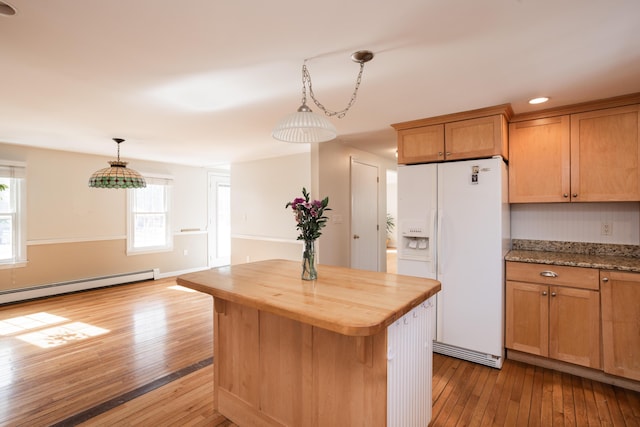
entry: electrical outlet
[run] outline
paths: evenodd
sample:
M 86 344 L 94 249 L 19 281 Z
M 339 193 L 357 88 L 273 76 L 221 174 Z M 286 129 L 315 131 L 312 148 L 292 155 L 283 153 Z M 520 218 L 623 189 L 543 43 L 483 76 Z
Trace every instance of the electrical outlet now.
M 608 236 L 612 235 L 612 223 L 609 221 L 603 221 L 601 224 L 601 235 L 604 236 Z

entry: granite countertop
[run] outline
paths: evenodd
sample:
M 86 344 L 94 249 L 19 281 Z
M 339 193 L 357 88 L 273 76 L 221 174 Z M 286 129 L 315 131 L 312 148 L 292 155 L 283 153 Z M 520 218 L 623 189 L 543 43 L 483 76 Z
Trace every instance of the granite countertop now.
M 512 243 L 513 248 L 505 257 L 505 261 L 510 261 L 556 265 L 594 268 L 634 272 L 640 272 L 640 246 L 569 242 L 522 240 L 514 239 Z

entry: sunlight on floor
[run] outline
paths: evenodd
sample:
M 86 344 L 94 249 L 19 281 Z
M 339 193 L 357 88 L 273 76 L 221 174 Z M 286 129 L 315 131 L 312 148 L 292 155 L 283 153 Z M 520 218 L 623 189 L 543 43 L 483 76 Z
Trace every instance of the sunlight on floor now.
M 80 322 L 74 322 L 51 327 L 51 325 L 70 321 L 67 318 L 44 312 L 39 312 L 33 314 L 0 320 L 0 336 L 4 336 L 17 335 L 16 338 L 25 342 L 44 348 L 56 347 L 72 341 L 76 341 L 104 334 L 111 331 L 88 324 Z M 24 333 L 31 330 L 32 332 Z M 33 331 L 37 329 L 41 330 Z
M 28 315 L 16 317 L 4 320 L 0 320 L 0 336 L 5 336 L 14 334 L 51 325 L 68 321 L 69 319 L 44 312 L 40 312 Z
M 168 289 L 178 290 L 186 292 L 196 292 L 198 291 L 178 285 L 173 285 L 175 286 L 169 286 Z
M 21 340 L 38 346 L 42 348 L 48 348 L 55 347 L 66 344 L 70 342 L 82 340 L 92 337 L 105 334 L 111 331 L 81 322 L 74 322 L 68 324 L 54 327 L 18 336 L 16 337 Z

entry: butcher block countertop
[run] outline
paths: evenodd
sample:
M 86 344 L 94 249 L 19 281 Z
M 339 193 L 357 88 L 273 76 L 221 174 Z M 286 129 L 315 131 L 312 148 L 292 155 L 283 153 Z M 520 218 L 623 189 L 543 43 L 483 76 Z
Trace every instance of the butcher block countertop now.
M 505 260 L 510 261 L 556 265 L 594 268 L 606 270 L 614 270 L 632 272 L 640 272 L 640 247 L 633 245 L 623 245 L 565 242 L 518 240 L 513 239 L 513 249 L 506 255 Z
M 409 311 L 435 294 L 442 288 L 436 280 L 323 265 L 318 265 L 318 279 L 314 281 L 301 280 L 301 263 L 287 260 L 268 260 L 217 268 L 178 276 L 178 284 L 211 295 L 215 298 L 236 303 L 349 336 L 368 336 L 377 334 Z

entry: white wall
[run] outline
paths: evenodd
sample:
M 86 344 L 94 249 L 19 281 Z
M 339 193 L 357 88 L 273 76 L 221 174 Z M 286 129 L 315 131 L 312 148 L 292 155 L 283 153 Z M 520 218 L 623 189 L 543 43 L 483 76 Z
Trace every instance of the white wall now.
M 173 251 L 126 256 L 126 190 L 88 188 L 88 179 L 94 171 L 108 166 L 108 161 L 115 158 L 0 143 L 0 159 L 27 163 L 27 267 L 0 269 L 0 289 L 18 289 L 38 285 L 153 269 L 159 269 L 161 275 L 169 275 L 207 267 L 207 169 L 124 158 L 132 168 L 142 173 L 171 176 L 174 180 L 172 222 L 174 244 Z
M 511 221 L 512 227 L 511 234 L 514 239 L 565 241 L 636 245 L 640 244 L 640 203 L 634 202 L 626 203 L 568 203 L 546 204 L 511 204 Z M 601 225 L 604 220 L 612 224 L 612 233 L 609 237 L 601 235 Z
M 298 234 L 295 221 L 291 210 L 285 208 L 286 203 L 300 196 L 303 187 L 310 191 L 313 198 L 319 197 L 311 190 L 310 153 L 299 154 L 247 162 L 234 163 L 231 167 L 231 230 L 232 236 L 231 253 L 231 263 L 234 264 L 273 258 L 279 258 L 299 260 L 301 256 L 302 244 L 296 240 Z
M 325 228 L 320 239 L 319 251 L 321 262 L 327 264 L 348 267 L 350 266 L 350 247 L 351 243 L 350 224 L 351 207 L 350 174 L 350 163 L 352 158 L 378 167 L 379 179 L 379 204 L 378 208 L 379 216 L 378 223 L 380 227 L 379 240 L 379 264 L 384 272 L 386 268 L 386 235 L 385 231 L 386 213 L 386 169 L 395 169 L 396 163 L 363 151 L 358 150 L 337 141 L 321 143 L 319 150 L 319 189 L 322 197 L 328 196 L 330 200 L 329 206 L 333 209 L 327 214 L 331 219 Z
M 89 176 L 97 170 L 109 166 L 107 162 L 110 158 L 62 151 L 29 149 L 27 158 L 28 212 L 28 239 L 32 241 L 46 239 L 60 239 L 117 237 L 126 233 L 126 191 L 109 189 L 96 189 L 87 187 Z M 178 233 L 182 229 L 195 229 L 207 231 L 206 169 L 138 160 L 130 160 L 128 166 L 143 174 L 158 174 L 172 177 L 174 182 L 172 194 L 174 207 L 172 218 L 173 231 Z

